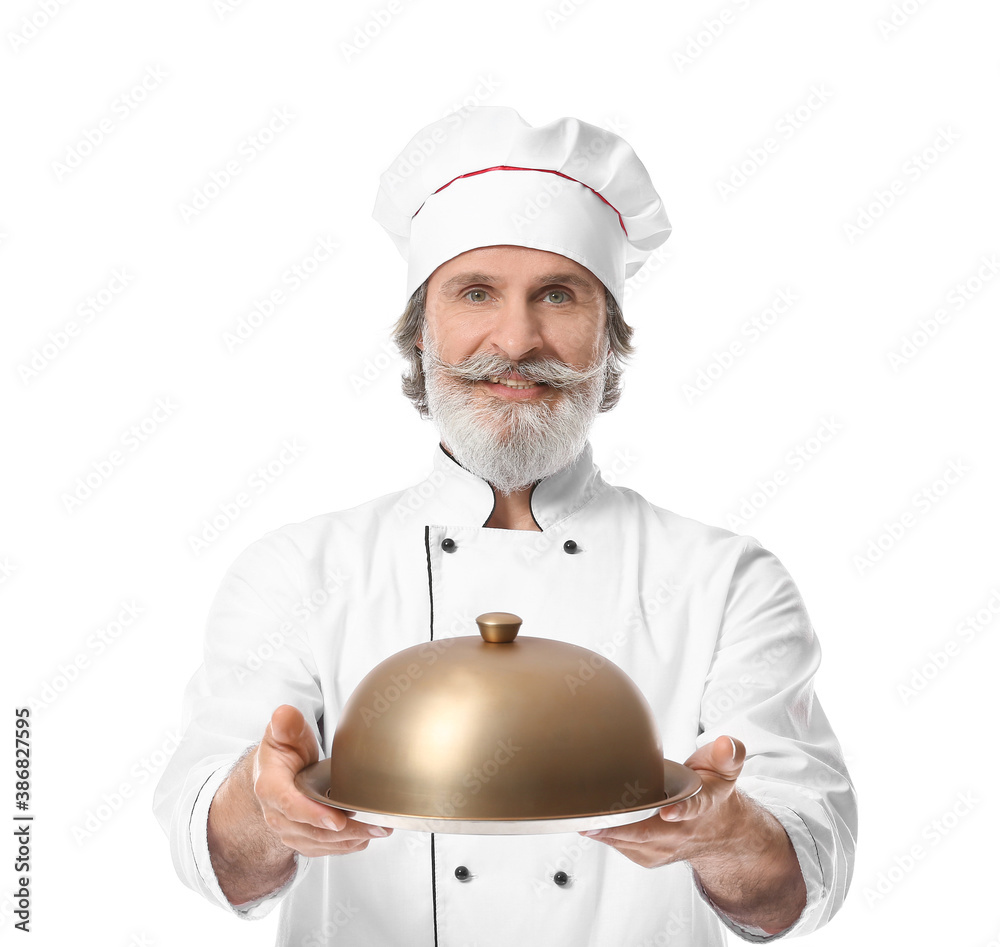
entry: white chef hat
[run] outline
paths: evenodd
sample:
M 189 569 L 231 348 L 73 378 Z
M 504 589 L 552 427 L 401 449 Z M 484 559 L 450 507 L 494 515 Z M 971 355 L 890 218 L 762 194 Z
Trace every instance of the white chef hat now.
M 454 112 L 418 131 L 382 177 L 373 216 L 387 231 L 408 264 L 407 296 L 411 295 L 437 267 L 465 251 L 483 246 L 514 245 L 560 253 L 589 269 L 622 305 L 624 281 L 639 270 L 651 252 L 668 238 L 672 226 L 646 170 L 630 146 L 617 134 L 568 116 L 539 127 L 530 127 L 512 107 L 481 106 L 464 114 Z

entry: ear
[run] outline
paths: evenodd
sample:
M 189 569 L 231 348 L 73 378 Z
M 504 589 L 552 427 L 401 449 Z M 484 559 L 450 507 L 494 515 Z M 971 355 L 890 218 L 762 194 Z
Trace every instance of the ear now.
M 418 338 L 415 343 L 416 347 L 422 351 L 424 347 L 423 344 L 423 338 L 422 333 Z

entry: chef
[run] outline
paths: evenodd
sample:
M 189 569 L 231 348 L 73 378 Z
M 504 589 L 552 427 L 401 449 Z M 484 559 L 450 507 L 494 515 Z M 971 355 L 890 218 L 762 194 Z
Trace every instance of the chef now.
M 812 690 L 820 649 L 798 589 L 778 558 L 754 539 L 680 516 L 623 487 L 609 486 L 594 463 L 588 431 L 597 415 L 615 406 L 631 332 L 621 312 L 624 284 L 671 232 L 665 210 L 642 163 L 621 137 L 570 117 L 533 128 L 510 108 L 483 107 L 422 128 L 382 177 L 374 213 L 407 261 L 407 305 L 394 337 L 409 365 L 403 391 L 439 431 L 425 478 L 408 489 L 272 531 L 246 549 L 228 570 L 209 612 L 203 663 L 184 694 L 184 738 L 158 784 L 154 804 L 182 881 L 240 919 L 259 919 L 281 904 L 278 944 L 420 947 L 722 945 L 726 928 L 749 942 L 805 934 L 827 923 L 845 899 L 853 867 L 857 802 L 839 744 Z M 423 833 L 363 824 L 298 792 L 294 774 L 328 756 L 341 707 L 367 672 L 389 655 L 422 642 L 476 634 L 475 616 L 490 610 L 512 611 L 523 619 L 523 633 L 573 642 L 611 659 L 633 679 L 653 708 L 667 758 L 687 762 L 704 781 L 699 795 L 628 826 L 554 835 L 479 836 Z M 348 461 L 364 463 L 360 447 Z

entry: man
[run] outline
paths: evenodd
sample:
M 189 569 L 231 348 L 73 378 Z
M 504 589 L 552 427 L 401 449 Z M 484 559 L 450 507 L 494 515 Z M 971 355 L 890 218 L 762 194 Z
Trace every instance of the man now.
M 423 128 L 383 178 L 375 213 L 408 261 L 408 304 L 395 338 L 412 365 L 403 390 L 441 433 L 430 475 L 414 488 L 269 533 L 237 558 L 212 605 L 204 664 L 185 695 L 185 738 L 160 782 L 154 804 L 183 881 L 239 917 L 258 918 L 282 903 L 279 943 L 383 945 L 710 945 L 724 943 L 723 925 L 749 941 L 810 932 L 828 921 L 844 901 L 853 865 L 856 801 L 839 746 L 811 690 L 820 652 L 798 590 L 779 561 L 754 540 L 683 518 L 602 481 L 587 436 L 595 416 L 615 405 L 631 331 L 619 311 L 624 281 L 669 234 L 669 222 L 644 167 L 620 137 L 570 118 L 534 129 L 509 108 L 485 108 Z M 683 759 L 703 777 L 702 793 L 638 823 L 581 835 L 479 837 L 394 831 L 358 822 L 297 792 L 294 775 L 329 754 L 339 710 L 363 676 L 383 658 L 421 641 L 475 633 L 474 616 L 497 607 L 522 616 L 525 633 L 567 640 L 606 654 L 633 678 L 654 709 L 667 758 Z

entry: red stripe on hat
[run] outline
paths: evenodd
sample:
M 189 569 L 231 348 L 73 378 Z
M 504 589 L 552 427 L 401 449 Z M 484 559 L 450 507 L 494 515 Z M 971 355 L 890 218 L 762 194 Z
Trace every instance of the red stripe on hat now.
M 495 166 L 457 176 L 433 192 L 435 194 L 446 188 L 457 180 L 497 170 L 536 171 L 555 174 L 566 179 L 580 184 L 590 190 L 603 202 L 613 210 L 618 218 L 622 230 L 628 235 L 621 215 L 613 205 L 597 191 L 582 182 L 563 173 L 550 169 L 527 168 L 510 166 Z M 423 207 L 423 203 L 412 216 L 415 217 Z

